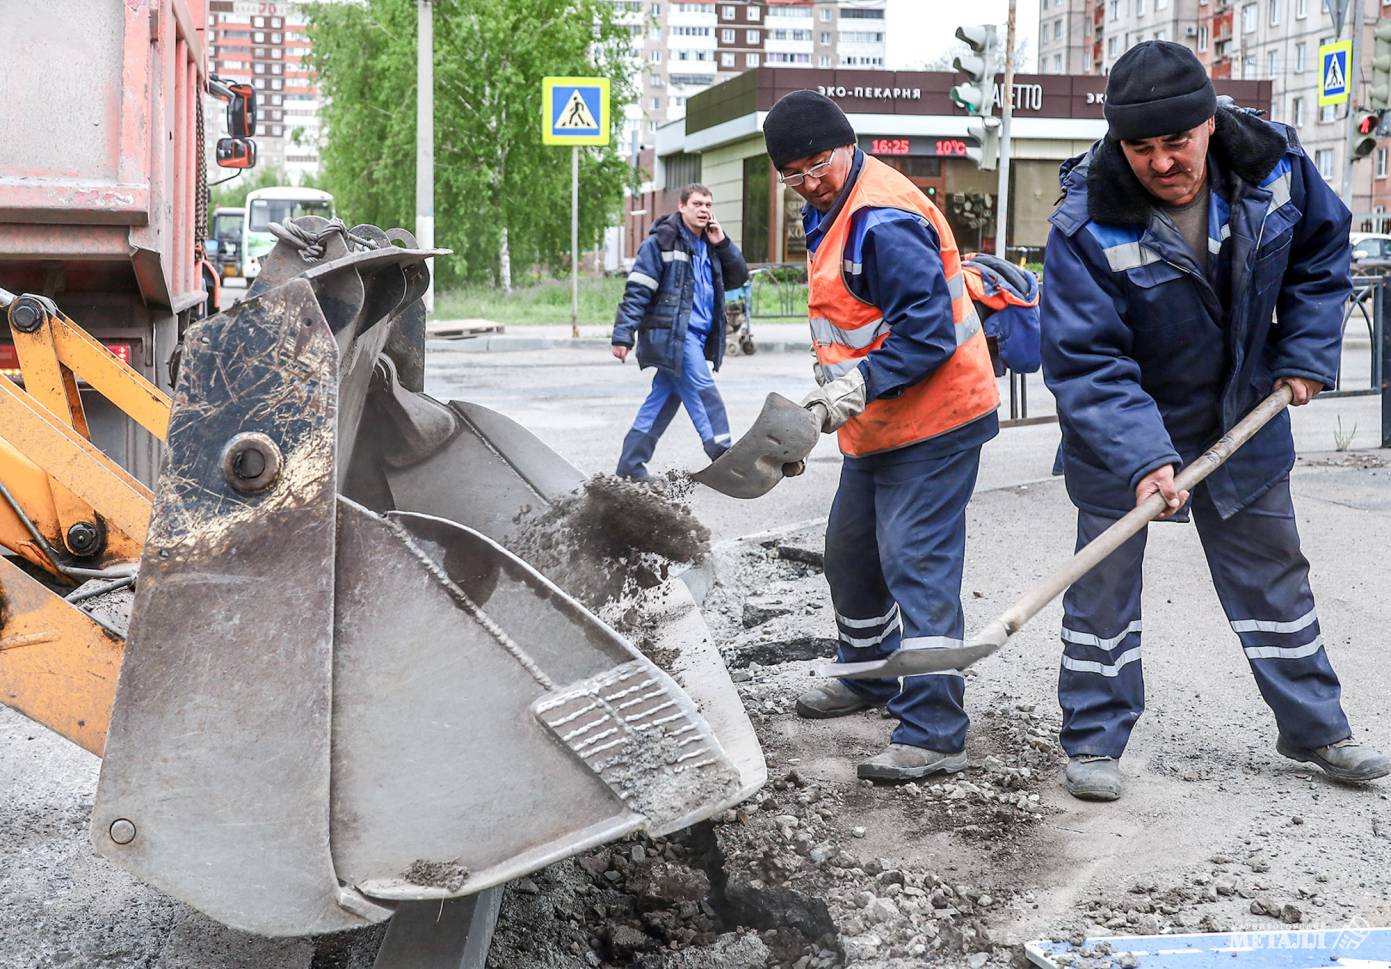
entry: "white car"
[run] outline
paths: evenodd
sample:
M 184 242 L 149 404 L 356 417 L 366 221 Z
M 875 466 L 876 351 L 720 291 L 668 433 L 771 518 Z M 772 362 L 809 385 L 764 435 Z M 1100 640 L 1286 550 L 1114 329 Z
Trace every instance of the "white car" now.
M 1384 272 L 1391 268 L 1391 235 L 1372 233 L 1354 232 L 1349 235 L 1352 246 L 1352 261 L 1354 272 L 1369 271 Z M 1377 264 L 1374 269 L 1372 264 Z

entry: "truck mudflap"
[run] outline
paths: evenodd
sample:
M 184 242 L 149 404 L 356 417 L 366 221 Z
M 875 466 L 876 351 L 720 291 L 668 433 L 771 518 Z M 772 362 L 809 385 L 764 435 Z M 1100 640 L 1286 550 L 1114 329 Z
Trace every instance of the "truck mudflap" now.
M 173 404 L 166 460 L 158 480 L 90 834 L 97 851 L 135 875 L 230 926 L 267 935 L 312 935 L 383 921 L 400 901 L 468 896 L 635 830 L 660 834 L 719 813 L 757 789 L 765 777 L 761 751 L 726 674 L 702 663 L 700 675 L 666 673 L 492 536 L 426 509 L 364 505 L 345 481 L 383 448 L 367 398 L 391 371 L 413 366 L 391 351 L 396 325 L 416 327 L 426 252 L 404 235 L 360 226 L 342 234 L 301 219 L 322 248 L 307 258 L 285 241 L 273 252 L 246 302 L 189 330 Z M 550 468 L 539 441 L 525 435 L 520 458 L 508 461 L 508 422 L 489 413 L 416 443 L 418 450 L 484 445 L 471 427 L 488 426 L 497 467 L 532 469 L 520 492 L 539 496 L 578 474 L 556 456 Z M 467 508 L 474 486 L 467 476 L 453 482 L 452 500 Z M 420 395 L 419 404 L 466 417 L 468 405 L 446 407 Z M 494 530 L 505 528 L 496 509 L 484 518 Z

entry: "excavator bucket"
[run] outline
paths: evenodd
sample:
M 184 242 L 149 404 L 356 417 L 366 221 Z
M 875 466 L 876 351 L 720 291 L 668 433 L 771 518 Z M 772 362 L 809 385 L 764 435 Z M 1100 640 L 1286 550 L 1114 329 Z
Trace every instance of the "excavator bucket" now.
M 647 604 L 663 613 L 658 639 L 679 642 L 679 660 L 665 671 L 505 546 L 519 512 L 579 486 L 581 475 L 528 432 L 488 409 L 423 396 L 423 293 L 428 256 L 408 235 L 362 226 L 337 234 L 322 220 L 302 218 L 270 255 L 245 302 L 188 330 L 170 419 L 167 458 L 157 484 L 90 832 L 100 854 L 229 926 L 268 935 L 314 935 L 383 921 L 404 903 L 481 895 L 496 912 L 495 886 L 636 830 L 661 835 L 714 815 L 752 794 L 767 776 L 760 748 L 693 602 L 678 581 Z

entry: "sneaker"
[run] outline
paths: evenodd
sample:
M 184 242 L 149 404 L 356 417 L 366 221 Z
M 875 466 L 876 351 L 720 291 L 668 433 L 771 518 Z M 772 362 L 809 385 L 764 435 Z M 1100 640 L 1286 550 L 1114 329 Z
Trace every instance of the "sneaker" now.
M 1277 752 L 1290 759 L 1314 764 L 1332 779 L 1346 783 L 1362 783 L 1391 774 L 1391 758 L 1369 747 L 1364 746 L 1350 737 L 1330 745 L 1313 748 L 1299 748 L 1281 737 L 1277 741 Z
M 904 782 L 918 779 L 936 773 L 957 773 L 968 767 L 966 751 L 950 753 L 902 744 L 891 743 L 882 753 L 858 765 L 857 776 L 862 779 L 887 782 Z
M 810 719 L 827 719 L 845 716 L 877 706 L 877 702 L 864 696 L 836 679 L 832 679 L 801 694 L 796 703 L 796 711 L 800 717 Z
M 1118 760 L 1110 757 L 1091 755 L 1082 755 L 1070 759 L 1065 772 L 1065 790 L 1078 799 L 1094 801 L 1115 801 L 1121 796 L 1121 779 Z

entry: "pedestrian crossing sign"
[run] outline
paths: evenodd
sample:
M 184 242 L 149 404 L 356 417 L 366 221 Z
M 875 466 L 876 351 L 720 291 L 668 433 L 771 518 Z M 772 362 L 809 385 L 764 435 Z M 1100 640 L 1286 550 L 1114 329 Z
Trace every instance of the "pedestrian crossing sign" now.
M 610 82 L 608 78 L 546 77 L 543 81 L 542 105 L 543 121 L 543 143 L 550 145 L 606 145 L 610 143 Z
M 1349 99 L 1350 84 L 1348 78 L 1348 69 L 1352 46 L 1350 41 L 1339 41 L 1319 46 L 1320 77 L 1318 99 L 1318 107 L 1347 103 Z

